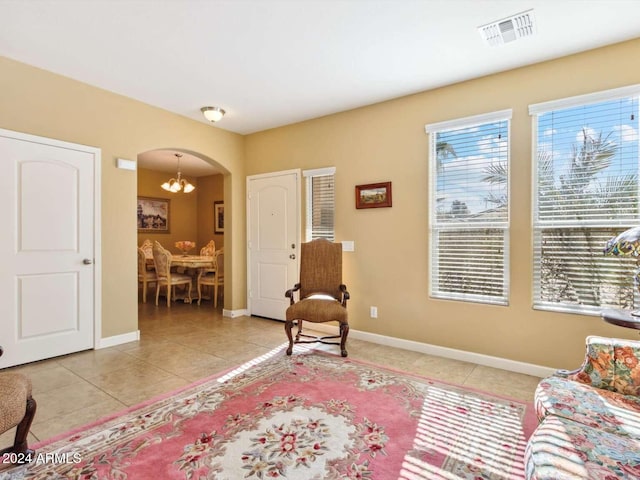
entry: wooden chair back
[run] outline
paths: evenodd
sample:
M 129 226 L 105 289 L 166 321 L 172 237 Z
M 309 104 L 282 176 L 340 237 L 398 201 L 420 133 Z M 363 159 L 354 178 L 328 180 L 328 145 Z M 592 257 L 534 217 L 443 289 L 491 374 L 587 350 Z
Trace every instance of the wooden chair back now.
M 210 240 L 205 246 L 201 248 L 200 253 L 201 256 L 214 256 L 216 251 L 215 246 L 215 242 L 214 240 Z
M 143 251 L 146 258 L 150 260 L 153 259 L 153 244 L 149 239 L 145 239 L 142 244 L 139 248 Z
M 153 256 L 156 273 L 158 280 L 164 283 L 169 283 L 171 276 L 170 268 L 172 256 L 171 252 L 165 249 L 160 243 L 156 241 L 153 246 Z
M 222 285 L 224 280 L 224 247 L 215 252 L 214 259 L 214 264 L 216 272 L 217 281 L 218 285 Z
M 138 272 L 139 280 L 143 280 L 146 279 L 147 275 L 147 258 L 144 251 L 143 252 L 142 248 L 138 247 Z
M 342 283 L 342 244 L 331 242 L 325 239 L 319 239 L 309 242 L 301 244 L 300 283 L 300 298 L 303 299 L 314 294 L 323 294 L 328 295 L 340 301 L 342 297 L 342 293 L 340 286 Z

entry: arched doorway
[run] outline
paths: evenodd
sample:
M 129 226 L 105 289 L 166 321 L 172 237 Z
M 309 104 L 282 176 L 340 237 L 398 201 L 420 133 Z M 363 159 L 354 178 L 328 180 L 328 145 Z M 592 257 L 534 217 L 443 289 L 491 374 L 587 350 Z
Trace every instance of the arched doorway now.
M 183 148 L 172 148 L 168 147 L 151 150 L 138 154 L 138 172 L 137 183 L 138 209 L 141 203 L 154 205 L 159 204 L 163 207 L 162 214 L 167 216 L 166 222 L 159 222 L 157 226 L 153 224 L 138 225 L 138 247 L 146 239 L 159 241 L 165 248 L 176 254 L 181 253 L 175 246 L 176 242 L 186 240 L 193 241 L 196 245 L 192 253 L 196 253 L 212 239 L 215 243 L 217 250 L 225 245 L 224 220 L 224 177 L 230 173 L 212 158 Z M 174 193 L 163 190 L 160 186 L 171 178 L 177 178 L 179 167 L 181 176 L 195 186 L 195 190 L 188 193 L 181 191 Z

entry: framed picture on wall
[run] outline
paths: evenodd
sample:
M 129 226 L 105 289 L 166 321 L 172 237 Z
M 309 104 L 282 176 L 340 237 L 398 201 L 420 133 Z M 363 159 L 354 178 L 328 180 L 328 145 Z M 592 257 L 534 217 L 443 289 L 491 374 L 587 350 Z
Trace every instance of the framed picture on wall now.
M 170 233 L 170 199 L 143 197 L 138 197 L 137 202 L 137 224 L 139 233 Z
M 388 207 L 392 207 L 392 197 L 391 182 L 382 182 L 373 184 L 357 185 L 355 188 L 355 201 L 357 209 L 371 208 Z
M 214 233 L 219 234 L 224 234 L 224 201 L 214 201 Z

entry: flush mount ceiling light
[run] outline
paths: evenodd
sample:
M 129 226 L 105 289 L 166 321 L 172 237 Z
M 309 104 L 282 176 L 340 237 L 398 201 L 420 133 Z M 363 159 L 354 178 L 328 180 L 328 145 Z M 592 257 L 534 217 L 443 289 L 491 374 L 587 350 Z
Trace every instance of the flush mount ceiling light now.
M 179 153 L 174 154 L 177 158 L 177 178 L 172 178 L 160 186 L 167 191 L 172 193 L 176 193 L 182 191 L 185 193 L 189 193 L 195 190 L 195 186 L 190 183 L 185 179 L 181 178 L 180 164 L 180 160 L 183 155 Z
M 214 123 L 220 120 L 225 115 L 226 111 L 218 107 L 206 106 L 201 108 L 201 111 L 207 120 Z
M 500 20 L 478 27 L 478 31 L 487 45 L 494 47 L 517 40 L 521 38 L 531 36 L 536 33 L 534 13 L 533 15 L 533 8 L 507 18 Z

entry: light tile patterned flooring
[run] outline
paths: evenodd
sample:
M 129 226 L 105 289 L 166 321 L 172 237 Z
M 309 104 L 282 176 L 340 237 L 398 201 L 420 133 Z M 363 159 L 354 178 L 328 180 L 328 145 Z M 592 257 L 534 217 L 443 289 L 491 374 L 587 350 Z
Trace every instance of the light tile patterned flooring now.
M 150 303 L 139 303 L 139 326 L 142 340 L 104 349 L 81 352 L 8 369 L 25 373 L 33 381 L 33 395 L 38 404 L 36 417 L 31 429 L 30 444 L 46 439 L 159 395 L 182 387 L 204 377 L 217 373 L 266 353 L 287 342 L 282 322 L 253 317 L 226 318 L 208 302 L 201 305 L 176 302 L 168 309 L 164 304 L 156 307 L 150 297 Z M 350 358 L 372 362 L 438 379 L 524 400 L 531 400 L 539 378 L 460 361 L 452 360 L 370 343 L 350 338 L 347 344 Z M 0 436 L 0 448 L 12 444 L 13 431 Z M 321 345 L 323 349 L 337 352 L 337 346 Z

